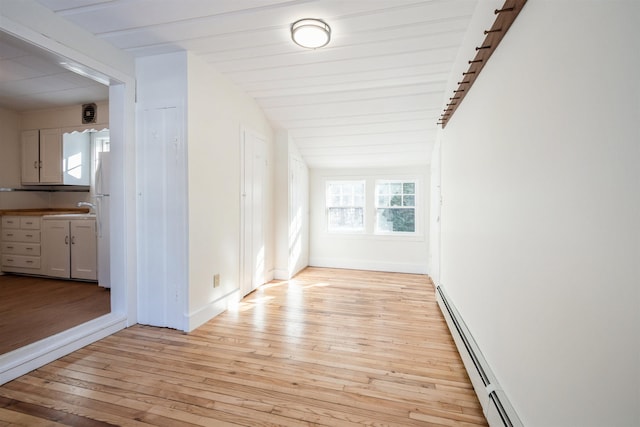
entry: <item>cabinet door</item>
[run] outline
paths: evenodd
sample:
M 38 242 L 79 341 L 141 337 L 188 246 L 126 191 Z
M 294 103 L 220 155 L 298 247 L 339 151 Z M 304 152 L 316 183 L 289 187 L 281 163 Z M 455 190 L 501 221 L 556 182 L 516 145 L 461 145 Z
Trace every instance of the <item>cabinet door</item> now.
M 40 178 L 40 183 L 47 184 L 63 184 L 62 173 L 62 137 L 59 129 L 46 129 L 40 131 L 40 159 L 41 163 Z
M 70 278 L 70 249 L 69 220 L 44 220 L 42 223 L 42 260 L 44 264 L 43 274 L 55 277 Z
M 39 183 L 40 170 L 39 159 L 39 130 L 23 131 L 21 137 L 21 182 L 24 184 L 35 184 Z
M 96 224 L 96 220 L 70 220 L 71 238 L 71 277 L 74 278 L 88 280 L 97 280 L 97 247 Z

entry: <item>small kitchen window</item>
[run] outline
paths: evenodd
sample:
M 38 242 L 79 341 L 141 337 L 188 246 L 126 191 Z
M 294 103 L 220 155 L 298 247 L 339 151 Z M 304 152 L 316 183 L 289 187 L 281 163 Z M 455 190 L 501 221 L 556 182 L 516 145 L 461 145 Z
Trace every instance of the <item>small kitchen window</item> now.
M 347 181 L 326 181 L 326 204 L 327 228 L 329 232 L 333 232 L 360 233 L 365 231 L 365 180 L 349 180 Z

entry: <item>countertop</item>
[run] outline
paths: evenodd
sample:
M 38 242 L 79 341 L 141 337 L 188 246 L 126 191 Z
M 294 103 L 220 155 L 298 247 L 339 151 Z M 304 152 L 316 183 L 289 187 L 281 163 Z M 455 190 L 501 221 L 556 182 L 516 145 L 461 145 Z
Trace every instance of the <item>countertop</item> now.
M 90 212 L 88 208 L 47 208 L 43 209 L 4 209 L 0 210 L 0 216 L 4 215 L 19 216 L 40 216 L 44 215 L 67 214 L 81 214 Z

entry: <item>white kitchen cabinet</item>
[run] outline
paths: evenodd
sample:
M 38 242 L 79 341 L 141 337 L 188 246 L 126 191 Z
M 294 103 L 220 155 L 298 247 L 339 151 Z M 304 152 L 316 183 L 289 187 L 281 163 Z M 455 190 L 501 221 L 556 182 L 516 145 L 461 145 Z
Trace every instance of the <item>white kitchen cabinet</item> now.
M 44 219 L 42 227 L 43 274 L 54 277 L 79 279 L 92 281 L 97 280 L 97 253 L 96 224 L 95 219 Z
M 23 184 L 39 184 L 40 180 L 39 135 L 39 130 L 22 131 L 21 140 L 21 180 Z
M 22 183 L 27 185 L 44 184 L 63 184 L 62 163 L 62 141 L 61 134 L 59 129 L 46 129 L 44 130 L 37 130 L 23 131 L 21 140 L 22 165 L 21 175 Z
M 63 150 L 61 133 L 59 129 L 45 129 L 40 131 L 40 184 L 63 184 Z
M 62 135 L 60 129 L 43 129 L 23 131 L 21 135 L 21 179 L 23 185 L 90 185 L 90 135 L 78 133 Z
M 2 227 L 0 243 L 1 253 L 1 271 L 8 272 L 30 274 L 41 274 L 41 226 L 40 217 L 34 216 L 2 216 Z
M 96 220 L 74 220 L 70 221 L 71 241 L 71 277 L 74 278 L 88 280 L 97 280 L 97 245 Z

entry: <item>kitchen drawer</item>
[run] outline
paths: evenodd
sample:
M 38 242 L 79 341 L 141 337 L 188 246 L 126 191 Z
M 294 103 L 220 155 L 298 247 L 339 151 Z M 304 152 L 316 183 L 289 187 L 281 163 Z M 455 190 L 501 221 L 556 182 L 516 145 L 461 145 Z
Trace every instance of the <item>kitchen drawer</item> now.
M 2 266 L 10 267 L 31 268 L 36 269 L 40 269 L 40 257 L 35 257 L 19 255 L 10 255 L 2 254 Z
M 35 230 L 39 230 L 40 228 L 40 217 L 32 216 L 28 216 L 24 217 L 20 217 L 20 228 L 22 229 Z
M 22 255 L 41 256 L 41 251 L 40 244 L 34 243 L 28 243 L 6 242 L 2 242 L 1 247 L 1 252 L 4 254 L 18 255 Z
M 2 216 L 2 229 L 16 229 L 20 228 L 20 217 L 14 216 Z
M 10 229 L 8 230 L 3 228 L 2 232 L 2 236 L 1 240 L 4 242 L 15 242 L 36 243 L 40 243 L 40 231 L 32 230 Z

